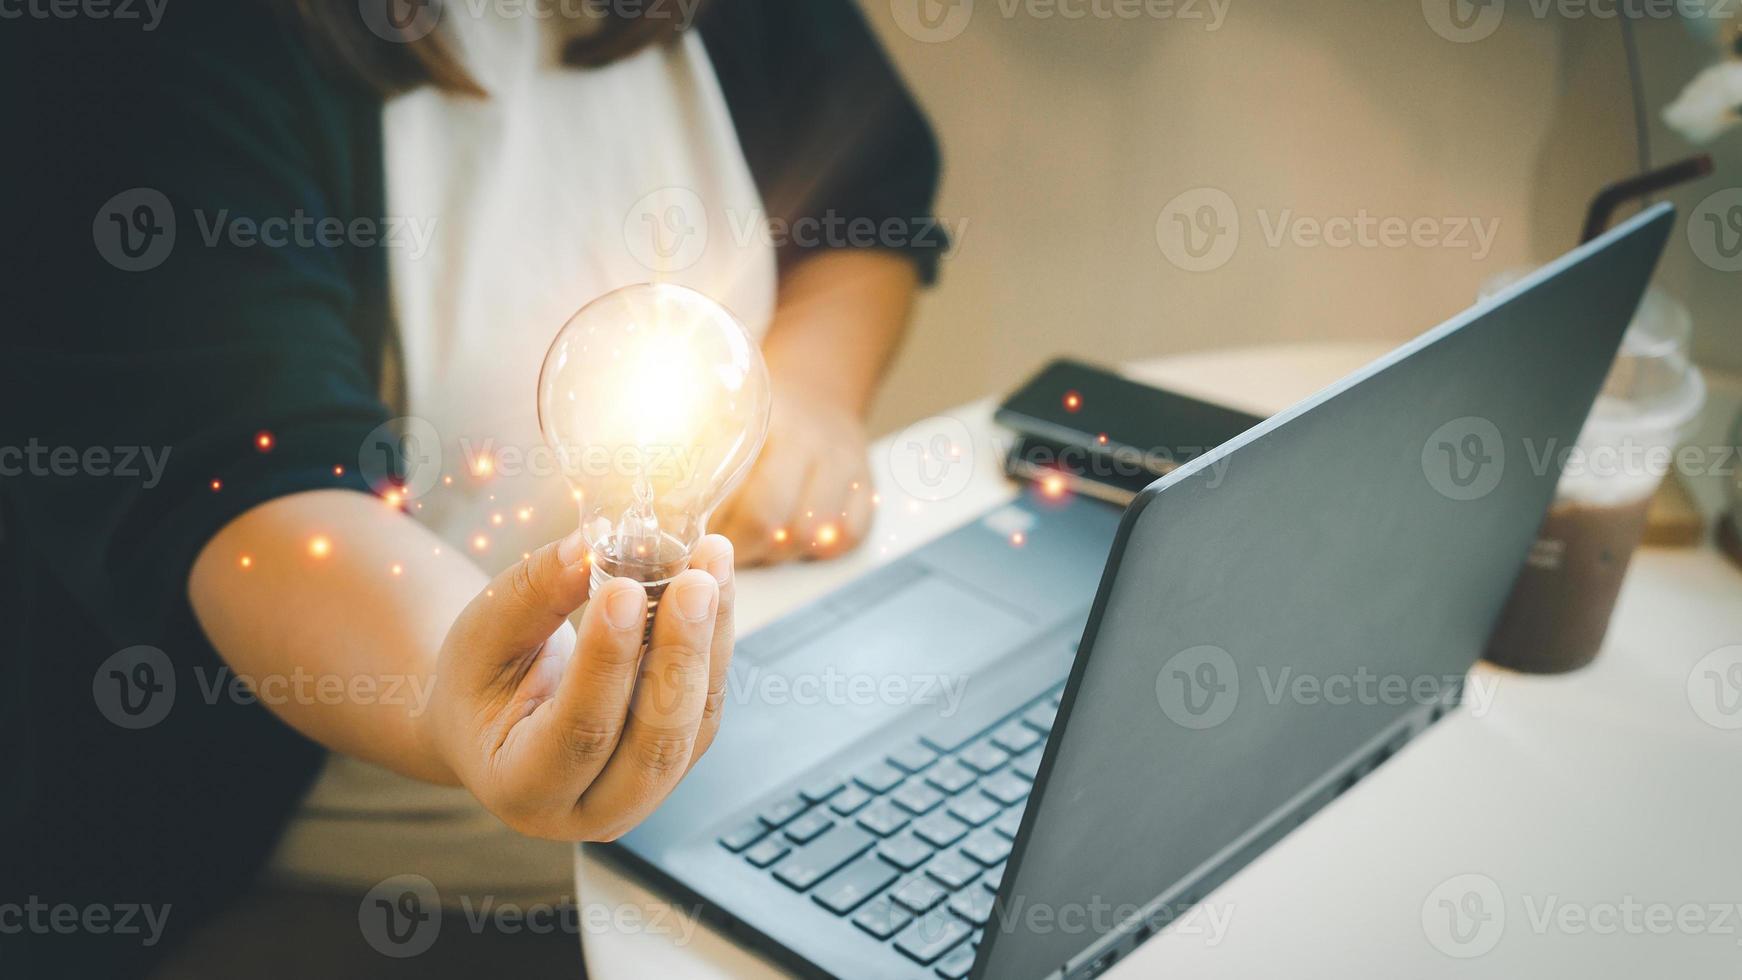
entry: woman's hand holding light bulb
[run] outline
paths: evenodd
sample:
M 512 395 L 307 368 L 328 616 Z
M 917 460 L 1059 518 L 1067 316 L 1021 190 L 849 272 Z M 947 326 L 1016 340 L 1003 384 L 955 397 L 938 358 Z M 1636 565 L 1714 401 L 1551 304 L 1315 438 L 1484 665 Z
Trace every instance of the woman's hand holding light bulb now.
M 591 564 L 579 531 L 502 573 L 456 618 L 442 646 L 425 729 L 432 749 L 466 788 L 506 825 L 527 836 L 576 841 L 612 841 L 647 817 L 707 749 L 719 726 L 733 644 L 733 550 L 724 537 L 704 536 L 691 555 L 691 567 L 670 580 L 643 650 L 647 595 L 640 582 L 610 578 L 590 594 Z M 568 617 L 585 606 L 574 625 Z

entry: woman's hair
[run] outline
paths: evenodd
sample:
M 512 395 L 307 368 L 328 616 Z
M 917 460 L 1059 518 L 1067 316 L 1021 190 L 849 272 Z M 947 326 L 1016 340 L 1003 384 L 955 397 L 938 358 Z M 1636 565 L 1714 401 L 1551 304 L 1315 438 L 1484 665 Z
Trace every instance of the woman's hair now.
M 364 0 L 361 11 L 358 4 L 328 0 L 276 0 L 306 32 L 319 57 L 356 76 L 385 97 L 429 84 L 453 92 L 482 96 L 487 94 L 468 72 L 440 31 L 429 30 L 424 17 L 440 15 L 443 0 Z M 563 48 L 563 63 L 578 68 L 603 66 L 655 44 L 674 39 L 685 25 L 680 18 L 622 14 L 607 0 L 568 0 L 552 6 L 585 8 L 585 13 L 569 13 L 589 29 L 577 31 Z M 378 5 L 383 16 L 368 17 Z M 692 12 L 706 2 L 702 0 L 689 8 Z M 417 16 L 419 5 L 428 12 Z

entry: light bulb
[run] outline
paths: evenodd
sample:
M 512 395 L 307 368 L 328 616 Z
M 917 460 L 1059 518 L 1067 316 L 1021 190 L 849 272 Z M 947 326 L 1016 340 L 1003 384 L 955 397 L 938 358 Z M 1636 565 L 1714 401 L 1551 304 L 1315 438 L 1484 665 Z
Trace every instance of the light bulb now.
M 705 295 L 680 285 L 643 283 L 618 289 L 587 304 L 564 324 L 545 357 L 539 380 L 539 418 L 543 437 L 556 456 L 579 507 L 579 525 L 591 553 L 593 586 L 620 575 L 646 583 L 651 600 L 688 564 L 691 551 L 705 533 L 708 518 L 749 469 L 766 439 L 771 398 L 767 372 L 758 346 L 731 313 Z

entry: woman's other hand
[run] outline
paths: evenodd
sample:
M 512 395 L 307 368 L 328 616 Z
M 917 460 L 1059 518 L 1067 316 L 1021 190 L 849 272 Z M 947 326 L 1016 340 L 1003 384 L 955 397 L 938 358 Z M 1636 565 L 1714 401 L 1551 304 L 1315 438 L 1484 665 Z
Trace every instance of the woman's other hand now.
M 571 534 L 502 573 L 454 620 L 439 655 L 435 691 L 425 722 L 429 743 L 463 785 L 508 826 L 529 836 L 574 841 L 609 841 L 633 828 L 659 805 L 710 745 L 720 722 L 733 641 L 733 548 L 724 538 L 710 534 L 694 550 L 691 568 L 672 580 L 658 604 L 650 644 L 642 650 L 648 596 L 640 583 L 621 578 L 608 581 L 589 597 L 589 566 L 580 536 Z
M 834 557 L 854 547 L 868 532 L 871 523 L 873 490 L 867 458 L 867 439 L 863 422 L 851 408 L 837 404 L 823 396 L 777 386 L 768 439 L 752 473 L 716 517 L 712 525 L 735 544 L 740 561 L 750 566 L 801 557 Z

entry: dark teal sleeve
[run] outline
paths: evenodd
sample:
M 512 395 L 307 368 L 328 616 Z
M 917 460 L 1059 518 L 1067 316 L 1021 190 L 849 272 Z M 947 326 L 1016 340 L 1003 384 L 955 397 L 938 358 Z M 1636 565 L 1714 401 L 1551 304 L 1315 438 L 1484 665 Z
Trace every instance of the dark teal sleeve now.
M 357 474 L 359 445 L 387 416 L 375 393 L 383 315 L 376 300 L 379 256 L 332 230 L 368 218 L 362 173 L 379 168 L 378 151 L 356 145 L 362 104 L 333 87 L 269 16 L 199 3 L 168 9 L 155 31 L 33 23 L 31 51 L 17 52 L 37 88 L 53 95 L 30 107 L 34 154 L 9 166 L 8 189 L 23 197 L 23 221 L 7 239 L 11 315 L 6 320 L 0 467 L 10 518 L 6 546 L 27 550 L 119 645 L 153 641 L 185 620 L 187 575 L 198 550 L 230 519 L 267 499 L 317 487 L 366 488 Z M 270 452 L 256 442 L 260 433 L 270 433 Z
M 934 132 L 853 0 L 713 0 L 701 27 L 746 156 L 777 234 L 778 256 L 783 270 L 822 249 L 873 248 L 897 251 L 913 259 L 926 283 L 935 280 L 939 262 L 951 243 L 933 208 L 940 175 L 940 153 Z

